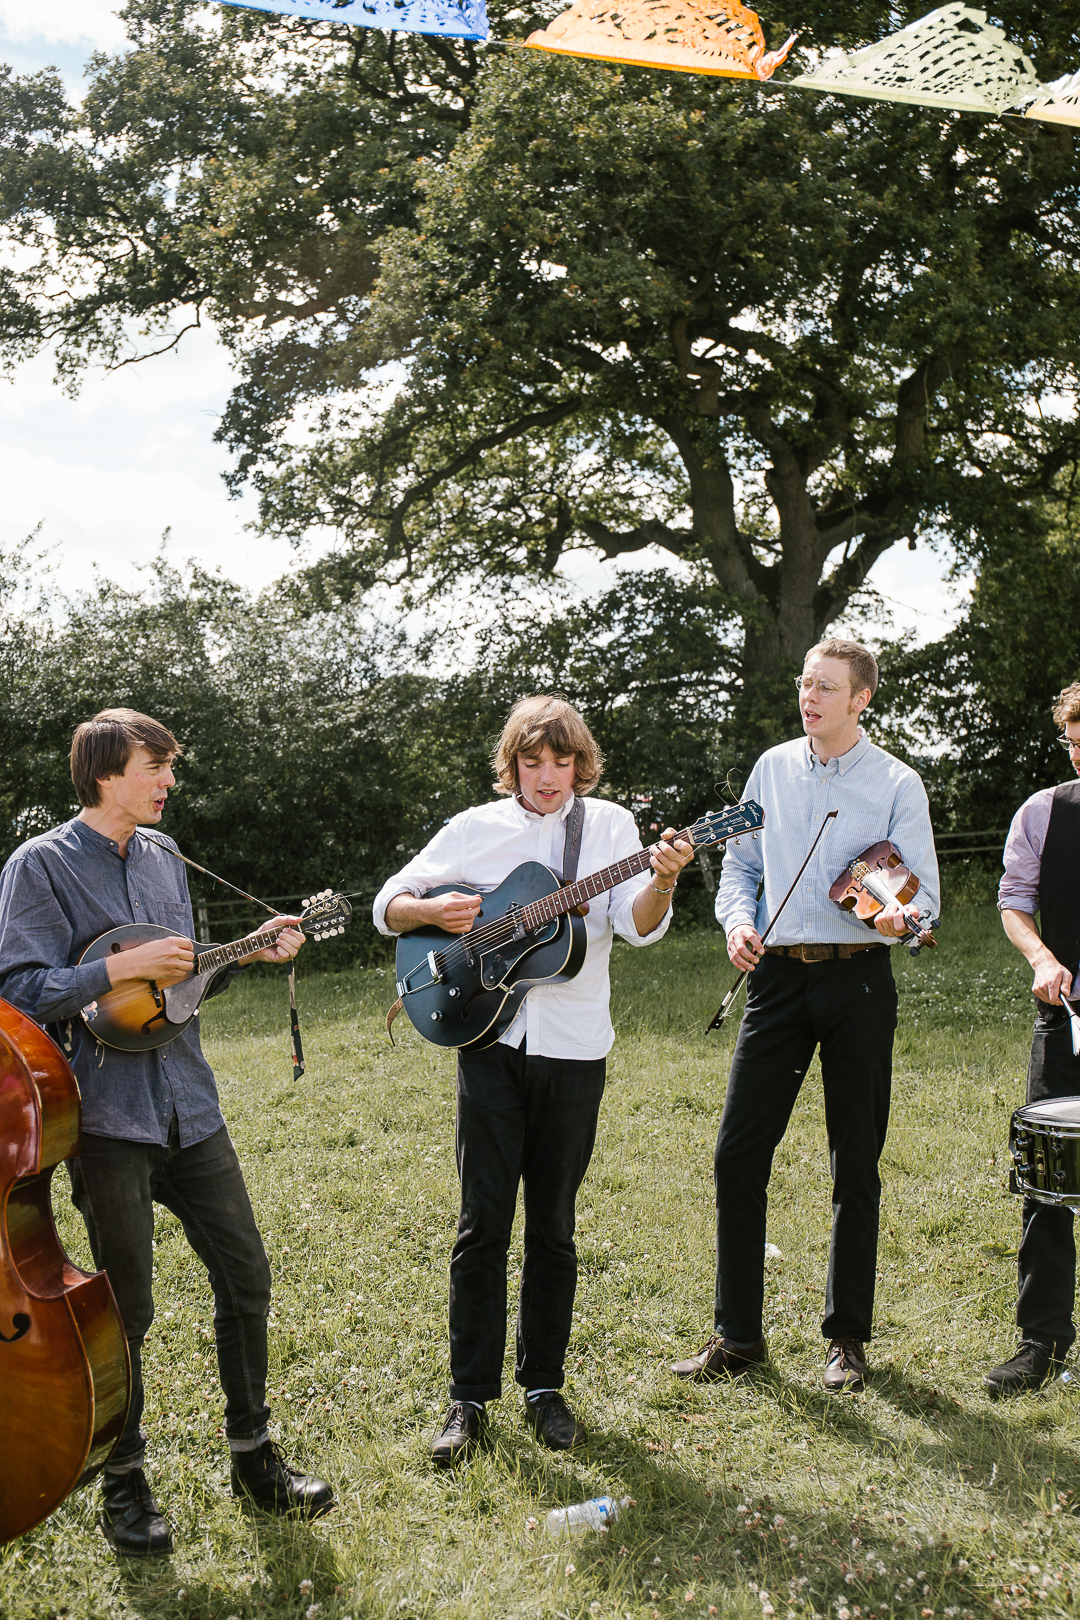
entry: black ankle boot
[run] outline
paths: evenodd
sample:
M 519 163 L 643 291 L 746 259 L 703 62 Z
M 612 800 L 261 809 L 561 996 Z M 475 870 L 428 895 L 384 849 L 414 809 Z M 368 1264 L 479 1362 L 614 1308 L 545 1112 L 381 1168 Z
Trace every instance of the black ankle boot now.
M 173 1551 L 172 1535 L 154 1500 L 142 1469 L 134 1468 L 123 1474 L 105 1472 L 102 1477 L 103 1511 L 99 1522 L 107 1540 L 117 1553 L 126 1556 L 166 1556 Z
M 320 1516 L 335 1506 L 331 1487 L 319 1479 L 296 1472 L 285 1463 L 273 1442 L 267 1440 L 255 1450 L 232 1453 L 231 1483 L 233 1494 L 238 1497 L 248 1496 L 258 1507 L 279 1514 L 293 1514 L 309 1518 Z

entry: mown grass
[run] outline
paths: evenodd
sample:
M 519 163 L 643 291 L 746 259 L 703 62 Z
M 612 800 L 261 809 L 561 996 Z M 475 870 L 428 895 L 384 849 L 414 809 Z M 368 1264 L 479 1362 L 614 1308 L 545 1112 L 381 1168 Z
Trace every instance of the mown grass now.
M 716 933 L 682 934 L 647 952 L 617 946 L 612 962 L 617 1036 L 596 1154 L 580 1202 L 580 1280 L 567 1392 L 593 1435 L 584 1454 L 557 1458 L 528 1436 L 509 1374 L 486 1454 L 450 1477 L 431 1471 L 425 1448 L 446 1400 L 445 1273 L 456 1215 L 452 1057 L 423 1044 L 400 1018 L 396 1049 L 382 1035 L 382 1014 L 393 993 L 389 971 L 309 976 L 302 985 L 309 1073 L 290 1081 L 284 982 L 249 978 L 206 1009 L 204 1034 L 276 1271 L 271 1384 L 276 1431 L 290 1456 L 333 1481 L 340 1506 L 312 1527 L 251 1517 L 229 1496 L 207 1285 L 174 1220 L 163 1212 L 157 1231 L 158 1314 L 146 1354 L 152 1481 L 176 1529 L 176 1557 L 151 1565 L 117 1563 L 95 1527 L 96 1490 L 78 1493 L 39 1531 L 0 1551 L 0 1610 L 5 1616 L 296 1617 L 507 1617 L 835 1616 L 837 1620 L 1077 1613 L 1080 1582 L 1076 1397 L 1064 1383 L 1005 1407 L 986 1401 L 980 1373 L 1012 1348 L 1018 1206 L 1005 1192 L 1008 1114 L 1022 1098 L 1030 1019 L 1029 976 L 988 908 L 952 913 L 934 955 L 896 956 L 902 999 L 885 1191 L 873 1381 L 865 1397 L 827 1397 L 821 1386 L 820 1316 L 830 1212 L 820 1088 L 812 1072 L 777 1160 L 771 1191 L 768 1323 L 772 1363 L 760 1376 L 689 1389 L 668 1376 L 667 1360 L 696 1348 L 710 1327 L 713 1278 L 711 1156 L 734 1032 L 702 1033 L 732 976 Z M 603 1492 L 634 1500 L 609 1534 L 554 1541 L 542 1529 L 548 1509 Z M 84 1264 L 89 1258 L 61 1176 L 56 1199 L 67 1247 Z

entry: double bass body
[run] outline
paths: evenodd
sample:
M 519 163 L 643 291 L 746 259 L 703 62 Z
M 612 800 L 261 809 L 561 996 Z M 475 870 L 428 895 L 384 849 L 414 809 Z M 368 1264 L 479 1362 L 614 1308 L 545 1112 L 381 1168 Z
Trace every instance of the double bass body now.
M 104 1273 L 87 1274 L 71 1263 L 58 1238 L 51 1210 L 50 1185 L 55 1166 L 79 1148 L 80 1106 L 77 1082 L 59 1050 L 37 1025 L 6 1002 L 0 1001 L 0 1460 L 0 1545 L 45 1520 L 72 1490 L 98 1473 L 123 1430 L 129 1395 L 129 1369 L 126 1342 L 112 1290 Z

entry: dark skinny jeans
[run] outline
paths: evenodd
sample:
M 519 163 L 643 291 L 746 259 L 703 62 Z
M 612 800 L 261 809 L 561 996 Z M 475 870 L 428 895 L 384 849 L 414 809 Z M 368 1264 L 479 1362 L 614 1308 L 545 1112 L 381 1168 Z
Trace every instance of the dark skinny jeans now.
M 871 1338 L 880 1198 L 878 1162 L 885 1143 L 891 1095 L 891 1058 L 898 1000 L 887 948 L 878 947 L 842 960 L 811 963 L 767 954 L 750 977 L 746 1010 L 734 1052 L 715 1156 L 717 1243 L 716 1330 L 736 1344 L 755 1344 L 763 1334 L 764 1274 L 768 1185 L 775 1149 L 783 1137 L 815 1048 L 819 1046 L 833 1187 L 833 1223 L 822 1332 L 825 1338 Z
M 575 1232 L 576 1197 L 592 1155 L 607 1062 L 544 1058 L 498 1044 L 482 1051 L 458 1054 L 457 1162 L 461 1184 L 461 1211 L 451 1260 L 449 1307 L 451 1399 L 482 1403 L 501 1394 L 507 1311 L 507 1258 L 520 1182 L 524 1189 L 524 1248 L 517 1324 L 515 1381 L 526 1390 L 562 1387 L 577 1279 Z
M 194 1252 L 207 1268 L 215 1302 L 214 1324 L 219 1375 L 225 1396 L 225 1431 L 232 1450 L 253 1450 L 267 1438 L 267 1324 L 271 1285 L 269 1262 L 256 1224 L 233 1144 L 225 1127 L 195 1145 L 180 1148 L 175 1117 L 168 1147 L 83 1134 L 80 1157 L 67 1160 L 74 1202 L 85 1222 L 95 1265 L 108 1273 L 124 1325 L 131 1362 L 131 1399 L 125 1429 L 107 1465 L 111 1473 L 142 1466 L 147 1441 L 141 1425 L 143 1411 L 142 1344 L 154 1318 L 153 1283 L 154 1202 L 175 1213 Z

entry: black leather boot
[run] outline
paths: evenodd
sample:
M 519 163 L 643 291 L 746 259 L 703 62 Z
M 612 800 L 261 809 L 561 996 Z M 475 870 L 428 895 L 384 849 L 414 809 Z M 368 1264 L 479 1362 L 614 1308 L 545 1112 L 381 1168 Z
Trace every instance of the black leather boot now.
M 99 1522 L 107 1540 L 117 1553 L 123 1556 L 165 1556 L 172 1553 L 173 1543 L 169 1526 L 157 1507 L 142 1469 L 134 1468 L 123 1474 L 105 1472 L 102 1477 L 103 1509 Z
M 249 1498 L 259 1507 L 271 1512 L 313 1518 L 324 1514 L 335 1505 L 331 1487 L 319 1479 L 296 1472 L 285 1463 L 273 1442 L 267 1440 L 255 1450 L 232 1453 L 231 1485 L 234 1496 Z

